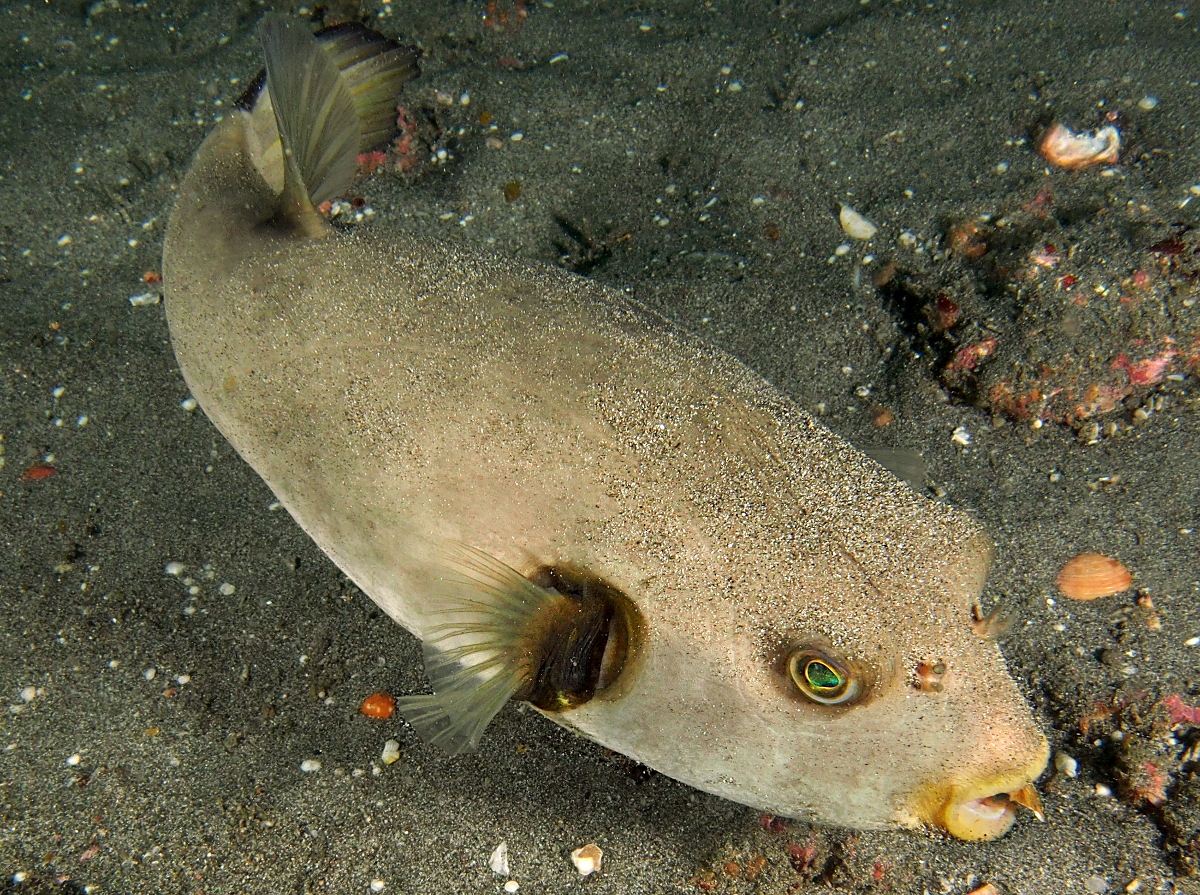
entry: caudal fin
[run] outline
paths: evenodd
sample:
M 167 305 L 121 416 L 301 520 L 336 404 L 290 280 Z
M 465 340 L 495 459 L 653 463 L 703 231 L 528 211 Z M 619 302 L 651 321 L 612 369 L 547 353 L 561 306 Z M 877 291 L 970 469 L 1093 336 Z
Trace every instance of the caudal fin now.
M 416 74 L 416 52 L 358 25 L 344 25 L 329 29 L 314 37 L 303 25 L 273 14 L 264 19 L 261 35 L 266 64 L 266 90 L 260 92 L 250 108 L 252 123 L 248 138 L 252 158 L 261 175 L 280 195 L 279 217 L 316 235 L 325 229 L 313 208 L 345 191 L 354 178 L 358 153 L 377 147 L 394 133 L 396 97 L 404 84 Z

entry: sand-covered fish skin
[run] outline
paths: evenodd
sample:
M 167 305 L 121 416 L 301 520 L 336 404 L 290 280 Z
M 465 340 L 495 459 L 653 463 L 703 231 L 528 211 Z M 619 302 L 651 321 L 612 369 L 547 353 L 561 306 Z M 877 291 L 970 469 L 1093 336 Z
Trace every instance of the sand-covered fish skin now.
M 971 607 L 986 574 L 991 545 L 970 518 L 921 497 L 807 415 L 745 366 L 610 290 L 554 269 L 429 241 L 335 234 L 313 213 L 314 181 L 326 193 L 345 172 L 335 161 L 360 142 L 345 135 L 344 76 L 299 27 L 271 18 L 265 27 L 271 116 L 288 115 L 277 147 L 261 104 L 227 117 L 203 144 L 181 188 L 164 251 L 167 314 L 180 367 L 210 418 L 329 556 L 392 617 L 436 649 L 455 650 L 462 677 L 442 669 L 439 680 L 482 685 L 496 675 L 498 609 L 497 586 L 512 574 L 542 581 L 528 598 L 550 600 L 591 579 L 628 602 L 636 618 L 626 652 L 585 699 L 539 706 L 559 723 L 692 785 L 768 811 L 860 827 L 931 823 L 963 838 L 990 838 L 1009 828 L 1015 808 L 1000 794 L 1023 791 L 1045 768 L 1046 744 L 993 642 L 971 633 Z M 454 742 L 476 740 L 483 709 L 467 700 L 432 706 L 460 724 Z M 916 686 L 919 666 L 943 665 L 939 691 Z M 491 572 L 463 571 L 471 550 L 492 558 Z M 587 654 L 613 662 L 606 642 Z

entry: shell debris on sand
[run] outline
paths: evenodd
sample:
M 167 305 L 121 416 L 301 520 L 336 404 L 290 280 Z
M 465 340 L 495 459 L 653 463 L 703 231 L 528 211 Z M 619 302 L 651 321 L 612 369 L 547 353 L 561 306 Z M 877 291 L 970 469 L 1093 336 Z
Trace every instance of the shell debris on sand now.
M 845 233 L 855 239 L 864 240 L 869 240 L 878 232 L 878 226 L 850 206 L 843 203 L 840 207 L 839 222 Z
M 1056 581 L 1059 590 L 1071 600 L 1088 601 L 1120 593 L 1129 589 L 1132 583 L 1132 576 L 1128 569 L 1118 560 L 1099 553 L 1083 553 L 1068 561 L 1059 572 Z
M 370 694 L 361 701 L 358 712 L 367 717 L 380 720 L 386 720 L 392 716 L 396 707 L 396 698 L 390 694 L 379 691 Z
M 506 841 L 502 840 L 493 850 L 489 856 L 488 865 L 493 872 L 499 875 L 507 876 L 511 873 L 508 857 L 508 846 Z
M 398 741 L 394 739 L 388 739 L 385 743 L 380 758 L 384 765 L 389 765 L 394 763 L 400 759 L 400 745 Z
M 587 876 L 600 869 L 603 853 L 599 846 L 593 842 L 571 851 L 571 859 L 577 871 L 583 876 Z
M 1000 895 L 997 889 L 992 883 L 985 883 L 985 884 L 976 889 L 972 890 L 968 895 Z
M 1055 166 L 1069 170 L 1076 170 L 1099 164 L 1114 164 L 1119 160 L 1120 146 L 1120 135 L 1116 127 L 1110 125 L 1103 127 L 1091 134 L 1076 132 L 1057 122 L 1043 136 L 1038 148 L 1041 156 Z

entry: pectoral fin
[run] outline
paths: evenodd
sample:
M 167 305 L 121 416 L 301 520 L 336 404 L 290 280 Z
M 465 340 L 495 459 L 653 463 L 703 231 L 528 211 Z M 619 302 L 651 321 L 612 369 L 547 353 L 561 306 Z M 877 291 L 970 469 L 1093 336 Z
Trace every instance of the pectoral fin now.
M 583 573 L 544 568 L 545 586 L 534 582 L 482 551 L 460 544 L 447 544 L 442 551 L 435 623 L 425 644 L 425 666 L 433 694 L 399 699 L 397 708 L 424 739 L 455 755 L 476 748 L 487 725 L 509 699 L 525 700 L 546 712 L 562 712 L 582 704 L 611 686 L 622 673 L 641 625 L 630 601 L 613 588 Z

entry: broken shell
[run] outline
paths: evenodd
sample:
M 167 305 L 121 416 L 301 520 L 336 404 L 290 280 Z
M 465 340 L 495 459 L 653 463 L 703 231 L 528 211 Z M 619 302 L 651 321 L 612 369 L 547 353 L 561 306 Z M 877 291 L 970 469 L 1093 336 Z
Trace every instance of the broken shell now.
M 571 852 L 571 859 L 577 871 L 583 876 L 587 876 L 600 869 L 603 851 L 594 843 L 590 843 Z
M 878 229 L 875 224 L 848 205 L 842 204 L 840 208 L 839 217 L 840 224 L 845 233 L 855 239 L 864 240 L 869 240 L 876 234 Z
M 1078 133 L 1056 122 L 1044 135 L 1039 145 L 1039 152 L 1046 160 L 1059 167 L 1070 170 L 1075 170 L 1098 164 L 1114 164 L 1118 161 L 1120 149 L 1120 135 L 1116 128 L 1110 125 L 1102 128 L 1092 134 Z
M 1057 576 L 1057 585 L 1064 595 L 1072 599 L 1086 601 L 1117 594 L 1129 589 L 1132 583 L 1131 574 L 1123 564 L 1112 558 L 1098 553 L 1084 553 L 1073 558 L 1064 565 Z
M 488 864 L 489 868 L 495 873 L 499 875 L 506 876 L 510 875 L 510 865 L 508 857 L 508 847 L 507 842 L 502 840 L 493 850 L 489 857 Z

